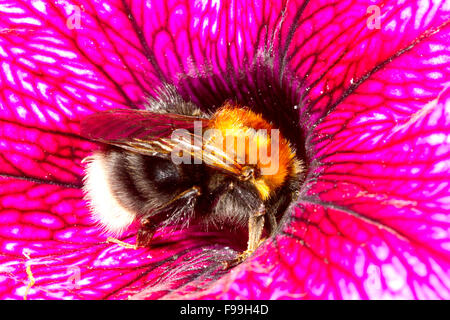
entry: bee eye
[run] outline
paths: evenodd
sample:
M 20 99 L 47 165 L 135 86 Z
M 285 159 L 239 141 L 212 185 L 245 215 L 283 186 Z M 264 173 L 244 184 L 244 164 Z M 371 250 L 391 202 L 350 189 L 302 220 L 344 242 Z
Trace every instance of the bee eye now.
M 241 174 L 242 180 L 246 181 L 254 177 L 255 173 L 255 169 L 254 168 L 249 166 L 244 166 L 241 172 Z

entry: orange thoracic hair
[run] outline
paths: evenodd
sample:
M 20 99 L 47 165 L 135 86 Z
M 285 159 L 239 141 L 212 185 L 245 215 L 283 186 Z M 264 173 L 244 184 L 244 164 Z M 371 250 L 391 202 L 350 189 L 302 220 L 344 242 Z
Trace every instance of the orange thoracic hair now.
M 274 146 L 278 149 L 277 157 L 278 155 L 277 164 L 268 163 L 260 158 L 259 149 L 266 148 L 266 153 L 271 157 L 277 150 L 271 150 L 272 134 L 275 128 L 259 114 L 252 111 L 247 108 L 229 104 L 225 104 L 213 114 L 209 122 L 208 129 L 215 129 L 225 138 L 231 138 L 234 143 L 234 148 L 231 152 L 233 157 L 239 159 L 241 164 L 254 164 L 257 169 L 261 170 L 272 165 L 277 165 L 278 169 L 271 173 L 257 176 L 251 181 L 255 186 L 260 194 L 263 200 L 267 200 L 273 193 L 273 192 L 284 184 L 288 178 L 295 177 L 301 173 L 302 169 L 301 163 L 296 157 L 295 152 L 288 141 L 279 133 L 277 144 Z M 257 146 L 257 157 L 256 162 L 250 163 L 250 145 Z M 243 136 L 245 139 L 245 147 L 243 148 L 238 146 L 236 141 L 242 141 Z M 230 154 L 229 148 L 226 154 Z M 222 140 L 220 143 L 225 144 Z M 264 132 L 267 134 L 260 134 Z

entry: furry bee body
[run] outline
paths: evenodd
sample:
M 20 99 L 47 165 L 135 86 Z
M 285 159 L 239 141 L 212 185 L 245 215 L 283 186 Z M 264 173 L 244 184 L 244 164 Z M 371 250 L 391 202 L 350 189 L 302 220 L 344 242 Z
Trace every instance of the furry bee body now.
M 276 171 L 265 174 L 266 165 L 259 155 L 250 163 L 250 148 L 248 144 L 254 142 L 255 149 L 266 147 L 271 140 L 271 134 L 259 134 L 259 129 L 269 130 L 275 129 L 271 123 L 249 109 L 235 104 L 228 103 L 211 115 L 203 113 L 192 104 L 183 100 L 170 86 L 158 99 L 150 99 L 146 112 L 132 111 L 120 116 L 118 121 L 113 112 L 93 116 L 82 124 L 82 131 L 88 138 L 107 143 L 108 147 L 93 154 L 87 162 L 84 190 L 94 216 L 105 230 L 118 236 L 134 221 L 139 221 L 141 225 L 137 238 L 138 245 L 148 245 L 156 229 L 169 225 L 186 226 L 192 221 L 217 227 L 242 228 L 248 223 L 249 231 L 248 254 L 259 245 L 264 226 L 264 216 L 269 220 L 269 233 L 273 231 L 279 218 L 293 199 L 300 186 L 302 175 L 302 166 L 289 142 L 281 135 L 276 150 L 272 145 L 270 153 L 278 152 Z M 189 123 L 192 116 L 206 124 L 206 129 L 215 131 L 208 139 L 203 138 L 202 152 L 211 147 L 213 151 L 204 163 L 176 163 L 168 156 L 168 150 L 174 150 L 173 144 L 165 135 L 161 138 L 161 129 L 150 129 L 146 121 L 153 121 L 161 115 L 176 120 L 185 120 Z M 223 142 L 216 137 L 217 132 L 234 141 L 230 148 L 222 150 Z M 122 132 L 111 134 L 111 130 L 103 130 L 102 124 L 121 128 L 127 126 L 126 136 Z M 246 134 L 244 148 L 239 148 L 237 140 Z M 232 159 L 232 165 L 220 159 L 219 155 Z M 189 155 L 198 160 L 198 153 L 188 151 Z M 176 126 L 171 123 L 169 132 L 173 132 Z

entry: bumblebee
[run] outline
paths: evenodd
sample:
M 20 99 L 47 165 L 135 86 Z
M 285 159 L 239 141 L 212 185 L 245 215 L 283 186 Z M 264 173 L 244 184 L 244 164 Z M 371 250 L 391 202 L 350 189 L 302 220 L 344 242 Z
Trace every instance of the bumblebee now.
M 150 98 L 143 110 L 115 109 L 89 115 L 81 122 L 81 134 L 87 138 L 105 144 L 106 148 L 86 158 L 86 174 L 84 178 L 84 193 L 94 218 L 106 232 L 119 236 L 136 220 L 140 224 L 136 241 L 137 246 L 149 246 L 156 230 L 168 226 L 186 227 L 190 223 L 198 223 L 207 227 L 211 225 L 220 228 L 248 228 L 247 250 L 240 254 L 231 265 L 242 261 L 257 249 L 260 244 L 265 228 L 268 234 L 273 233 L 281 216 L 298 192 L 303 177 L 304 167 L 290 142 L 268 121 L 260 114 L 254 112 L 249 108 L 229 101 L 211 114 L 203 112 L 192 103 L 184 100 L 172 86 L 166 86 L 156 99 Z

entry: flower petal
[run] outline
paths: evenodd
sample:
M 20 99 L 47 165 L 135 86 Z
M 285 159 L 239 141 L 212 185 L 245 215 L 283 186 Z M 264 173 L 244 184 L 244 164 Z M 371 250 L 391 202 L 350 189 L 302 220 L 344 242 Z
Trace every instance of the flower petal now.
M 2 87 L 0 102 L 0 167 L 1 239 L 0 278 L 5 285 L 1 296 L 11 298 L 126 298 L 188 297 L 229 298 L 377 298 L 384 297 L 449 298 L 448 192 L 448 152 L 449 138 L 445 129 L 448 124 L 448 48 L 444 46 L 448 27 L 448 8 L 443 3 L 419 2 L 383 3 L 381 29 L 368 28 L 367 2 L 282 2 L 269 5 L 263 1 L 229 3 L 115 1 L 81 2 L 12 1 L 0 7 L 8 16 L 0 21 L 0 80 Z M 292 108 L 303 96 L 302 123 L 307 133 L 307 152 L 311 161 L 310 174 L 300 200 L 280 235 L 265 244 L 253 259 L 239 266 L 216 283 L 211 281 L 221 276 L 216 261 L 232 255 L 231 244 L 195 231 L 176 234 L 171 243 L 163 233 L 159 247 L 135 251 L 107 243 L 90 221 L 79 189 L 82 170 L 80 160 L 96 146 L 77 137 L 79 119 L 90 112 L 113 107 L 136 107 L 163 81 L 176 82 L 185 96 L 202 105 L 214 105 L 231 96 L 246 101 L 248 94 L 258 96 L 258 88 L 271 92 L 271 87 L 257 76 L 247 87 L 241 83 L 252 79 L 243 74 L 258 58 L 272 52 L 272 66 L 281 76 L 292 72 L 305 90 L 302 97 L 296 87 L 285 108 Z M 208 290 L 201 294 L 187 295 L 207 286 Z
M 374 1 L 369 4 L 365 1 L 349 1 L 343 2 L 325 1 L 308 3 L 303 12 L 297 12 L 298 16 L 291 42 L 285 45 L 287 49 L 286 58 L 292 70 L 300 77 L 305 89 L 303 100 L 305 106 L 302 111 L 306 125 L 313 125 L 322 117 L 329 113 L 371 76 L 387 65 L 395 64 L 396 59 L 411 50 L 418 52 L 416 48 L 419 44 L 437 32 L 446 33 L 443 29 L 449 24 L 449 10 L 443 1 L 432 2 L 428 1 Z M 379 26 L 373 24 L 374 19 L 379 19 Z M 414 56 L 419 63 L 423 58 Z M 395 70 L 399 74 L 407 70 Z

